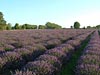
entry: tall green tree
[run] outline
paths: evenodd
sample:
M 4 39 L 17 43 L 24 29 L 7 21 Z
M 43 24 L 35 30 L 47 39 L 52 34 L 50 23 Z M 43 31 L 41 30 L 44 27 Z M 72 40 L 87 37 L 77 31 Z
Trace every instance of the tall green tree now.
M 6 22 L 3 17 L 4 16 L 2 12 L 0 12 L 0 29 L 4 30 L 5 28 L 6 30 Z
M 2 22 L 3 19 L 4 21 L 3 15 L 2 11 L 1 13 L 0 11 L 0 25 Z
M 80 23 L 76 21 L 75 23 L 74 21 L 74 27 L 75 29 L 79 29 L 80 27 Z

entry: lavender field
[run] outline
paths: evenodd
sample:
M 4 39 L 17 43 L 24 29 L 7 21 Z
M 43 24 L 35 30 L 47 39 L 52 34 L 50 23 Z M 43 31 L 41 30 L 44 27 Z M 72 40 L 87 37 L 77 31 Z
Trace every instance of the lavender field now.
M 95 30 L 85 29 L 56 29 L 52 30 L 50 29 L 47 29 L 43 30 L 20 30 L 0 31 L 0 75 L 100 75 L 100 56 L 99 47 L 100 49 L 99 42 L 100 40 L 99 31 Z M 71 68 L 74 64 L 74 67 L 70 69 Z M 73 60 L 75 61 L 70 61 Z M 84 48 L 83 46 L 84 44 Z
M 0 75 L 100 75 L 100 0 L 0 0 Z

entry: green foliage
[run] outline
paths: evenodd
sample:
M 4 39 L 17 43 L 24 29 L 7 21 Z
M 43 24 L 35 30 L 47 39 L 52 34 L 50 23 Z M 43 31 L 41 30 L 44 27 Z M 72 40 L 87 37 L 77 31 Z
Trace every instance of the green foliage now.
M 92 29 L 96 29 L 96 26 L 93 26 Z
M 33 25 L 27 24 L 19 25 L 17 22 L 14 27 L 11 28 L 14 29 L 37 29 L 37 25 Z
M 14 29 L 19 29 L 19 24 L 17 22 L 14 27 Z
M 23 25 L 22 24 L 21 29 L 26 29 L 26 27 L 27 26 Z
M 73 29 L 73 26 L 70 26 L 71 29 Z
M 3 24 L 0 24 L 0 30 L 6 30 L 7 25 Z
M 11 30 L 12 29 L 11 24 L 12 23 L 8 23 L 6 29 L 7 30 Z
M 87 26 L 87 29 L 90 29 L 91 27 L 92 26 Z
M 62 65 L 61 74 L 59 75 L 75 75 L 75 71 L 77 63 L 80 57 L 81 56 L 84 49 L 87 45 L 91 37 L 91 35 L 89 35 L 86 40 L 85 39 L 77 49 L 76 52 L 73 53 L 70 60 L 69 60 L 67 64 L 66 63 Z
M 0 11 L 0 24 L 3 19 L 4 21 L 3 15 L 2 11 L 1 13 Z
M 4 20 L 0 20 L 0 24 L 3 24 L 1 25 L 6 24 L 6 21 Z
M 97 25 L 96 28 L 99 29 L 100 29 L 100 25 Z
M 85 26 L 81 29 L 86 29 Z
M 48 22 L 45 24 L 47 29 L 60 29 L 63 28 L 59 25 L 54 23 Z
M 3 13 L 1 11 L 0 14 L 0 25 L 6 24 L 6 22 L 3 17 Z
M 80 23 L 76 21 L 75 23 L 74 21 L 74 27 L 75 29 L 79 29 L 80 27 Z
M 6 28 L 6 22 L 3 17 L 3 13 L 1 11 L 0 13 L 0 30 L 5 30 Z
M 24 24 L 23 26 L 22 24 L 22 29 L 37 29 L 37 25 L 36 25 Z
M 14 26 L 10 28 L 12 29 L 13 30 L 14 30 Z
M 46 26 L 44 25 L 39 25 L 38 29 L 46 29 Z

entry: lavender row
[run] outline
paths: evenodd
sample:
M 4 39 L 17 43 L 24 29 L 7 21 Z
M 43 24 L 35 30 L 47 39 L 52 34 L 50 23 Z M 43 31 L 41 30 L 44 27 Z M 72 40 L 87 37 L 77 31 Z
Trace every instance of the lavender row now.
M 90 42 L 89 43 L 85 49 L 84 50 L 83 54 L 80 58 L 78 62 L 78 64 L 76 68 L 76 75 L 100 75 L 100 41 L 99 43 L 100 40 L 99 35 L 97 31 L 96 30 L 91 38 Z
M 16 73 L 11 75 L 54 75 L 58 72 L 60 71 L 61 67 L 64 62 L 65 61 L 69 60 L 71 54 L 75 51 L 75 47 L 79 46 L 83 40 L 85 40 L 90 33 L 91 32 L 87 33 L 83 35 L 78 36 L 75 38 L 71 40 L 70 40 L 64 44 L 61 45 L 57 47 L 47 51 L 42 55 L 36 59 L 36 60 L 32 62 L 28 62 L 21 70 L 22 71 L 16 71 Z
M 46 51 L 45 47 L 43 48 L 42 48 L 38 50 L 36 49 L 37 50 L 32 49 L 32 48 L 28 50 L 29 49 L 24 48 L 16 49 L 15 50 L 4 53 L 0 56 L 0 73 L 6 72 L 4 71 L 7 70 L 13 70 L 17 68 L 18 69 L 22 67 L 24 65 L 29 61 L 32 61 L 33 60 L 38 56 L 42 54 Z

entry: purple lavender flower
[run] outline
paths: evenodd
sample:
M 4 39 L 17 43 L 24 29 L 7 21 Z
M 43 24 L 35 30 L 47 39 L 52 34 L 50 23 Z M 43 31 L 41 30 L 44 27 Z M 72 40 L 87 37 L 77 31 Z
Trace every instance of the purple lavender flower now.
M 28 70 L 36 73 L 36 75 L 51 75 L 53 72 L 54 71 L 53 66 L 45 61 L 33 61 L 35 62 L 30 62 L 24 66 L 24 70 Z
M 43 56 L 42 54 L 39 58 L 35 59 L 38 60 L 42 61 L 42 60 L 47 62 L 48 63 L 49 63 L 55 67 L 55 71 L 56 70 L 60 69 L 62 65 L 61 66 L 61 62 L 57 59 L 57 57 L 51 55 L 45 54 Z
M 37 75 L 33 72 L 31 71 L 26 70 L 28 71 L 16 71 L 16 73 L 14 74 L 11 75 Z

